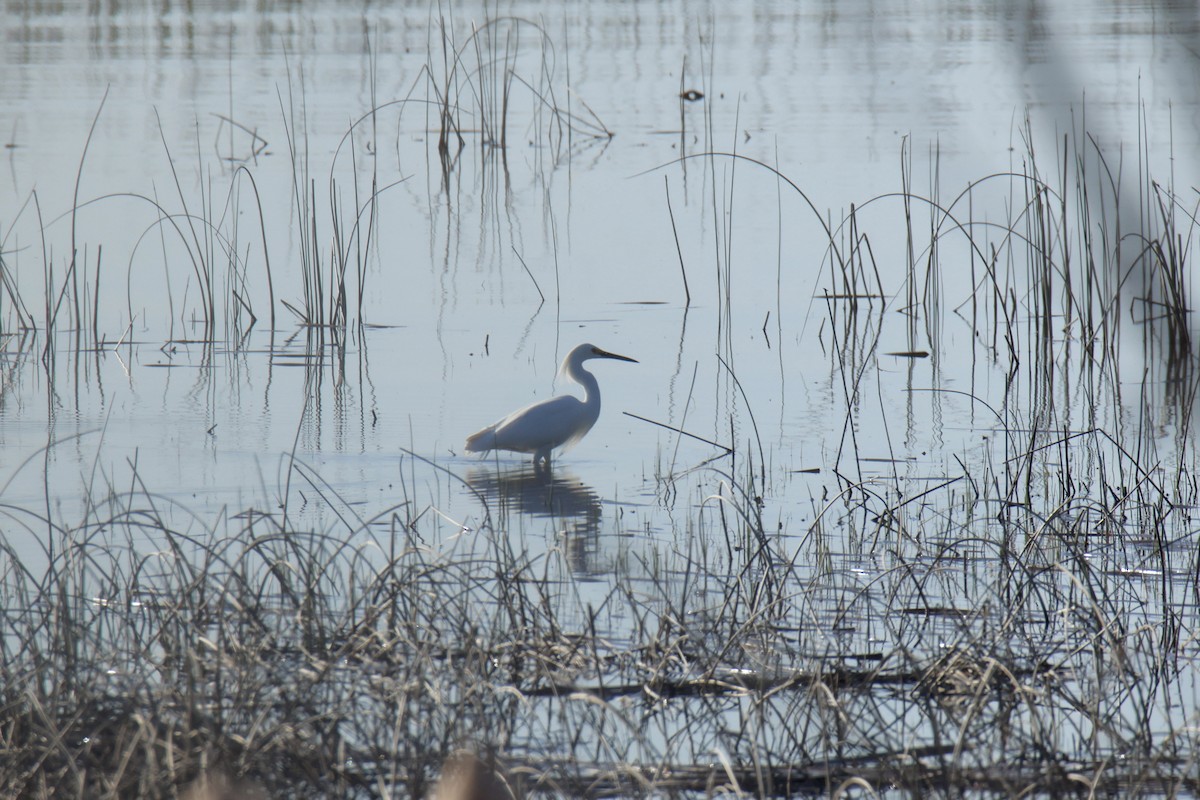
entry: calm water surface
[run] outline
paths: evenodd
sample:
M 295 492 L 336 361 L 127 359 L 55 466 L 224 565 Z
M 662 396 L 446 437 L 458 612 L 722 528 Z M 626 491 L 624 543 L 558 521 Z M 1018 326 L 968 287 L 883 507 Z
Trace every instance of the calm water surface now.
M 208 520 L 219 511 L 280 505 L 293 451 L 315 477 L 293 478 L 292 514 L 336 531 L 347 507 L 366 518 L 400 502 L 443 512 L 448 536 L 482 514 L 469 487 L 501 503 L 515 534 L 532 550 L 556 546 L 566 534 L 582 574 L 632 568 L 681 547 L 690 534 L 679 524 L 750 462 L 760 463 L 768 527 L 800 542 L 842 476 L 900 486 L 907 498 L 963 473 L 963 466 L 1004 459 L 989 410 L 998 407 L 1019 424 L 1038 402 L 1050 402 L 1061 430 L 1134 428 L 1169 464 L 1192 464 L 1192 439 L 1181 436 L 1150 363 L 1156 357 L 1136 340 L 1122 349 L 1106 382 L 1056 387 L 1054 397 L 1014 393 L 1010 368 L 964 307 L 981 269 L 961 239 L 943 238 L 936 304 L 924 279 L 909 275 L 903 202 L 888 194 L 907 188 L 948 205 L 973 181 L 984 180 L 954 206 L 958 218 L 1010 225 L 1027 189 L 1004 174 L 1037 169 L 1053 185 L 1062 169 L 1064 135 L 1097 171 L 1097 148 L 1136 197 L 1140 165 L 1192 203 L 1200 136 L 1200 23 L 1192 4 L 986 3 L 594 3 L 566 9 L 530 3 L 454 5 L 446 34 L 464 51 L 458 84 L 464 145 L 445 174 L 437 152 L 437 96 L 447 83 L 436 7 L 427 4 L 7 4 L 0 19 L 4 144 L 0 240 L 16 289 L 40 329 L 61 292 L 72 251 L 84 304 L 83 341 L 68 323 L 75 287 L 57 324 L 54 359 L 44 358 L 45 336 L 18 336 L 11 293 L 2 298 L 6 340 L 0 427 L 6 503 L 44 509 L 68 522 L 82 515 L 85 499 L 129 486 L 135 468 L 150 489 Z M 460 452 L 465 435 L 555 386 L 557 362 L 577 342 L 588 341 L 638 359 L 639 365 L 597 362 L 605 409 L 592 434 L 558 462 L 555 492 L 529 478 L 522 458 L 470 459 Z M 379 189 L 362 279 L 350 268 L 349 327 L 340 342 L 299 325 L 292 308 L 304 308 L 302 265 L 314 246 L 327 265 L 373 182 Z M 833 271 L 823 219 L 837 227 L 854 203 L 886 297 L 853 322 L 819 298 L 845 289 Z M 480 75 L 514 74 L 504 151 L 481 142 L 495 124 L 496 86 Z M 214 264 L 216 344 L 205 343 L 198 252 Z M 620 412 L 682 427 L 739 455 L 704 466 L 723 451 Z M 932 218 L 928 206 L 915 207 L 917 263 L 925 259 Z M 862 551 L 854 525 L 833 525 L 834 552 Z M 765 167 L 703 152 L 730 152 L 776 167 L 800 192 Z M 11 535 L 35 559 L 37 529 Z M 582 122 L 574 132 L 547 110 L 567 109 Z M 909 314 L 908 291 L 920 280 L 923 310 Z M 293 184 L 315 192 L 315 202 L 300 202 Z M 681 256 L 693 301 L 685 308 Z M 1050 361 L 1072 366 L 1066 346 Z M 1025 320 L 1026 297 L 1010 298 Z

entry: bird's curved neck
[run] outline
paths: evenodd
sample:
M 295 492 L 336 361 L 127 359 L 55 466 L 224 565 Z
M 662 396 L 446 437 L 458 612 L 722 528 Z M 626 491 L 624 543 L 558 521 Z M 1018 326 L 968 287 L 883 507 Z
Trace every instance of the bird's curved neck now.
M 600 393 L 598 383 L 595 377 L 588 371 L 581 366 L 570 369 L 570 377 L 584 388 L 585 392 L 585 405 L 591 407 L 600 405 Z

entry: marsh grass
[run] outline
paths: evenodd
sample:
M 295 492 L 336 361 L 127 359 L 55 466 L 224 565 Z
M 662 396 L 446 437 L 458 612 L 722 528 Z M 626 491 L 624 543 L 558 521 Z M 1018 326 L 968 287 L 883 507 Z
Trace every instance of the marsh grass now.
M 554 170 L 591 141 L 606 141 L 613 136 L 583 100 L 574 96 L 550 34 L 536 21 L 515 17 L 493 17 L 460 38 L 445 16 L 430 24 L 429 59 L 403 97 L 380 101 L 374 77 L 376 57 L 370 37 L 365 38 L 371 64 L 370 107 L 350 123 L 327 165 L 314 164 L 309 143 L 304 66 L 287 64 L 286 86 L 279 89 L 279 114 L 290 172 L 290 231 L 299 260 L 279 277 L 272 268 L 265 207 L 277 200 L 260 196 L 255 176 L 268 146 L 265 129 L 218 114 L 218 132 L 237 129 L 250 136 L 249 158 L 235 159 L 231 145 L 214 168 L 203 158 L 198 122 L 192 170 L 177 161 L 159 122 L 161 156 L 171 177 L 169 193 L 118 191 L 88 198 L 81 194 L 90 145 L 105 110 L 102 98 L 81 148 L 71 209 L 45 219 L 35 191 L 0 234 L 0 331 L 40 330 L 48 369 L 60 344 L 59 333 L 70 332 L 73 351 L 109 347 L 135 329 L 168 328 L 165 338 L 238 344 L 263 317 L 274 332 L 278 302 L 300 326 L 311 329 L 318 346 L 344 344 L 348 328 L 363 324 L 369 274 L 381 263 L 376 251 L 384 194 L 410 178 L 398 145 L 401 132 L 414 129 L 434 136 L 436 158 L 422 162 L 439 164 L 443 191 L 449 193 L 466 142 L 476 140 L 484 167 L 500 163 L 503 181 L 492 181 L 487 191 L 508 191 L 510 128 L 519 121 L 522 144 L 535 147 L 535 170 Z M 148 215 L 122 269 L 103 263 L 103 242 L 89 250 L 82 218 L 97 203 L 126 204 Z M 30 215 L 39 243 L 40 286 L 18 281 L 13 259 L 30 248 L 12 237 Z M 161 261 L 163 304 L 149 311 L 134 308 L 132 287 L 151 281 L 154 260 Z M 49 228 L 62 220 L 70 224 L 66 255 L 55 251 Z M 118 330 L 100 316 L 114 308 L 113 296 L 126 297 L 126 319 Z M 396 133 L 394 159 L 384 157 L 392 127 Z M 148 253 L 153 243 L 161 249 L 161 260 Z M 136 226 L 143 217 L 130 215 L 129 222 Z
M 479 148 L 484 151 L 497 150 L 504 160 L 509 146 L 512 105 L 517 101 L 516 90 L 523 89 L 532 105 L 528 128 L 520 133 L 528 142 L 549 153 L 552 162 L 566 158 L 573 151 L 576 139 L 610 139 L 613 134 L 583 100 L 575 99 L 584 108 L 580 114 L 572 110 L 569 74 L 560 75 L 555 41 L 539 21 L 515 16 L 492 17 L 478 25 L 472 23 L 469 31 L 459 38 L 453 22 L 440 14 L 435 25 L 430 23 L 429 57 L 423 75 L 436 116 L 437 150 L 444 174 L 450 173 L 469 136 L 475 137 Z
M 424 797 L 466 748 L 514 794 L 601 796 L 841 794 L 852 790 L 895 795 L 1197 794 L 1196 632 L 1200 587 L 1193 509 L 1199 500 L 1190 427 L 1197 380 L 1187 304 L 1197 213 L 1172 187 L 1153 182 L 1140 152 L 1132 190 L 1099 142 L 1071 132 L 1047 169 L 1030 136 L 1011 171 L 982 178 L 946 200 L 933 150 L 928 189 L 918 192 L 906 142 L 899 190 L 855 205 L 836 223 L 794 178 L 734 151 L 702 153 L 712 237 L 717 345 L 714 394 L 728 400 L 718 433 L 655 422 L 710 448 L 703 460 L 659 459 L 659 503 L 677 513 L 663 537 L 624 546 L 612 574 L 584 573 L 561 538 L 535 549 L 519 530 L 530 497 L 594 532 L 604 511 L 595 495 L 521 475 L 465 477 L 419 454 L 403 455 L 398 504 L 365 512 L 293 455 L 281 490 L 255 507 L 205 516 L 163 494 L 136 466 L 91 481 L 73 517 L 54 506 L 48 477 L 42 504 L 4 503 L 0 566 L 0 794 L 24 797 L 175 797 L 229 780 L 275 795 Z M 443 188 L 474 135 L 484 164 L 508 148 L 517 89 L 535 106 L 526 134 L 555 159 L 571 157 L 574 138 L 611 135 L 594 119 L 572 113 L 545 30 L 527 20 L 499 19 L 459 37 L 444 20 L 431 32 L 430 63 L 407 98 L 374 106 L 349 128 L 319 192 L 306 141 L 303 72 L 280 98 L 293 182 L 291 203 L 303 263 L 279 296 L 300 322 L 303 351 L 271 350 L 306 366 L 306 393 L 319 392 L 325 358 L 360 317 L 369 261 L 378 256 L 379 197 L 404 176 L 381 174 L 379 117 L 416 103 L 428 111 Z M 758 426 L 734 348 L 737 194 L 751 170 L 765 170 L 782 196 L 793 191 L 824 238 L 821 338 L 846 416 L 804 522 L 777 514 L 783 493 L 800 488 Z M 176 189 L 171 201 L 134 195 L 153 217 L 145 230 L 184 249 L 192 269 L 188 292 L 166 298 L 172 319 L 197 308 L 205 343 L 256 324 L 255 275 L 263 278 L 274 315 L 275 291 L 253 169 L 234 169 L 224 194 L 203 178 L 189 195 L 164 142 Z M 917 479 L 902 469 L 913 457 L 899 436 L 868 444 L 857 433 L 881 356 L 940 359 L 949 323 L 970 327 L 974 351 L 1006 378 L 996 395 L 910 381 L 905 391 L 967 416 L 983 433 Z M 62 334 L 75 353 L 106 343 L 98 312 L 99 284 L 112 278 L 111 255 L 73 242 L 69 260 L 43 246 L 42 351 L 51 359 Z M 1121 348 L 1147 352 L 1143 413 L 1170 415 L 1180 446 L 1164 464 L 1153 418 L 1101 425 L 1120 385 Z M 11 281 L 10 251 L 0 244 L 4 332 L 26 332 L 36 321 Z M 901 218 L 902 248 L 881 247 L 871 219 L 884 212 Z M 975 217 L 975 199 L 994 190 L 1008 199 L 1002 223 Z M 292 505 L 301 491 L 334 520 L 322 528 Z M 967 295 L 948 297 L 951 268 L 970 271 Z M 889 253 L 901 253 L 902 287 L 885 287 Z M 31 334 L 6 344 L 14 364 L 34 347 Z M 688 259 L 667 209 L 688 300 Z M 904 314 L 902 343 L 887 341 L 892 313 Z M 247 236 L 235 220 L 257 210 L 258 229 Z
M 273 795 L 425 797 L 454 753 L 474 751 L 515 795 L 644 796 L 711 793 L 774 796 L 868 790 L 883 794 L 1195 794 L 1198 719 L 1190 698 L 1199 573 L 1189 510 L 1197 500 L 1188 463 L 1166 474 L 1139 443 L 1100 429 L 1069 431 L 1050 427 L 1041 410 L 1015 398 L 994 410 L 991 439 L 958 458 L 973 466 L 918 492 L 893 467 L 880 474 L 852 436 L 832 469 L 839 490 L 815 504 L 812 521 L 789 531 L 771 521 L 773 497 L 785 483 L 758 445 L 672 476 L 692 499 L 673 550 L 632 548 L 598 600 L 566 550 L 528 551 L 484 485 L 465 519 L 422 500 L 428 483 L 468 484 L 452 472 L 413 455 L 401 470 L 403 503 L 363 516 L 299 460 L 291 463 L 292 483 L 338 513 L 328 529 L 308 527 L 276 497 L 241 513 L 202 518 L 160 494 L 131 463 L 125 476 L 107 476 L 70 521 L 43 509 L 5 506 L 0 653 L 0 792 L 25 797 L 170 797 L 223 776 Z M 849 402 L 880 344 L 874 316 L 845 298 L 828 300 Z M 1041 393 L 1063 373 L 1036 363 L 1042 345 L 1020 347 L 1019 331 L 1004 331 L 1012 349 L 1034 360 Z
M 752 463 L 739 475 L 717 471 L 717 491 L 703 499 L 678 552 L 613 581 L 602 602 L 584 601 L 565 551 L 526 552 L 494 520 L 484 494 L 470 520 L 456 523 L 438 508 L 410 501 L 319 531 L 286 525 L 280 513 L 255 510 L 206 522 L 152 491 L 133 465 L 71 525 L 27 509 L 6 508 L 0 718 L 6 751 L 0 778 L 5 794 L 34 797 L 171 796 L 214 771 L 274 793 L 334 796 L 426 795 L 445 760 L 466 746 L 497 766 L 516 793 L 631 795 L 722 790 L 767 797 L 834 790 L 846 783 L 952 795 L 967 787 L 984 793 L 1195 792 L 1195 720 L 1174 682 L 1189 673 L 1196 559 L 1179 519 L 1130 499 L 1111 508 L 1083 498 L 1048 513 L 955 491 L 921 513 L 890 506 L 870 491 L 831 499 L 801 539 L 768 531 Z M 858 554 L 833 552 L 820 526 L 859 526 L 864 546 Z M 16 538 L 45 542 L 40 565 L 13 549 Z M 1082 437 L 1070 446 L 1084 449 L 1104 442 Z M 422 461 L 422 482 L 440 468 Z

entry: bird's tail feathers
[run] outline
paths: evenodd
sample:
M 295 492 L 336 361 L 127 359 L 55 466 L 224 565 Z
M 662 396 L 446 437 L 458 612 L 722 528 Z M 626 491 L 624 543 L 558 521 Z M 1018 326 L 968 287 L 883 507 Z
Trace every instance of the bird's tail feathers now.
M 465 448 L 466 452 L 482 452 L 494 449 L 495 437 L 495 432 L 493 427 L 488 427 L 469 436 L 466 441 Z

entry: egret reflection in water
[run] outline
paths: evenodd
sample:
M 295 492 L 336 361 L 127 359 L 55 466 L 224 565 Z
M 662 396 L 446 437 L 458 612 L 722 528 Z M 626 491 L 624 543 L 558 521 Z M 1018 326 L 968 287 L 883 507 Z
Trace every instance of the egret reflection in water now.
M 528 463 L 520 467 L 498 470 L 478 468 L 468 471 L 467 481 L 477 491 L 496 503 L 503 512 L 522 514 L 532 517 L 554 519 L 557 531 L 564 536 L 564 547 L 573 570 L 578 574 L 597 574 L 608 570 L 596 562 L 602 507 L 601 499 L 594 490 L 570 472 L 559 470 L 554 474 Z

